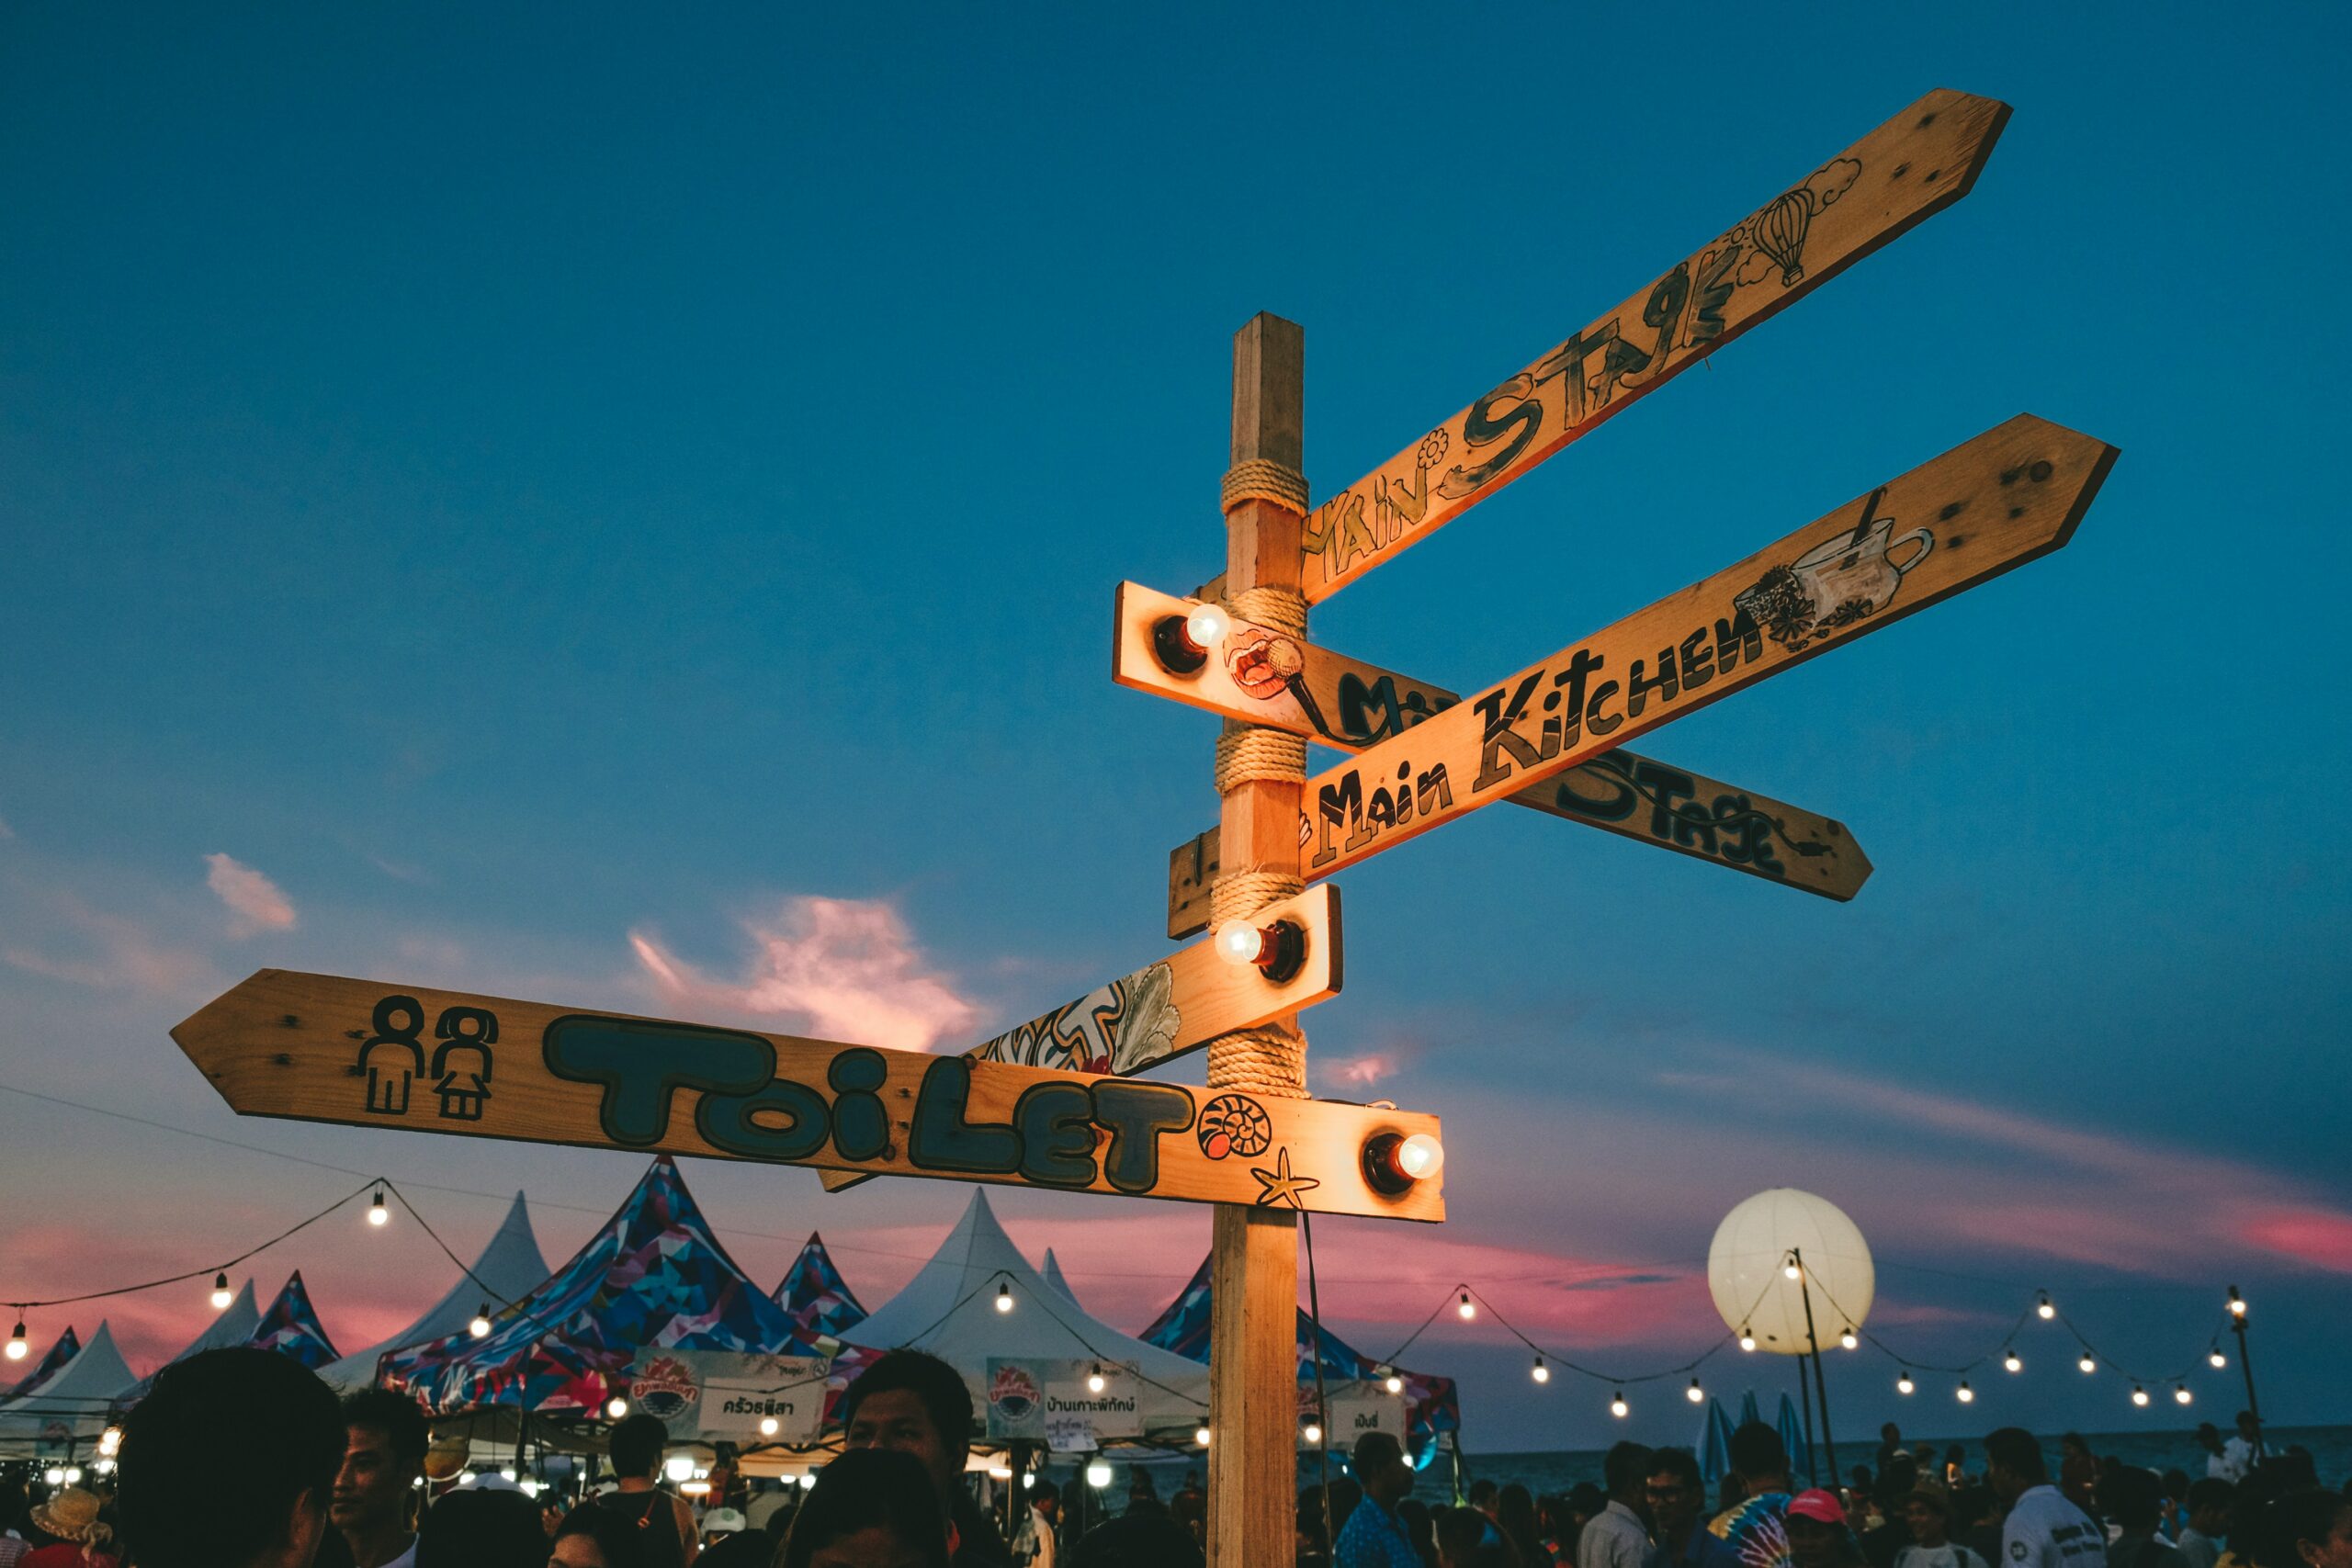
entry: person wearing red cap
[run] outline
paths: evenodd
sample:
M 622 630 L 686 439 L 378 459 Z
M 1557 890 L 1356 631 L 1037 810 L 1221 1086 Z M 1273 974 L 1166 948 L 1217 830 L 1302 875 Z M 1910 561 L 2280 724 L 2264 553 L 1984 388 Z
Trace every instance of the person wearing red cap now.
M 1787 1504 L 1783 1523 L 1793 1568 L 1855 1568 L 1860 1558 L 1843 1507 L 1834 1493 L 1814 1488 L 1795 1495 Z

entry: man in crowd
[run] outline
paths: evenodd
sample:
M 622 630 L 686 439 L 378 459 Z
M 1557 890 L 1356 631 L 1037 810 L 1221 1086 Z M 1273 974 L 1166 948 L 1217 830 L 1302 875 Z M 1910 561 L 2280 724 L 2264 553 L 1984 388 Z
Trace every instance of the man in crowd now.
M 1059 1510 L 1059 1491 L 1056 1483 L 1041 1475 L 1035 1477 L 1028 1493 L 1026 1516 L 1012 1545 L 1012 1557 L 1027 1563 L 1030 1568 L 1054 1568 L 1057 1557 L 1056 1529 Z
M 2104 1515 L 2120 1532 L 2106 1547 L 2108 1568 L 2188 1568 L 2187 1558 L 2175 1547 L 2157 1535 L 2163 1503 L 2161 1482 L 2153 1472 L 2137 1466 L 2119 1465 L 2108 1468 L 2100 1477 L 2097 1499 Z
M 845 1442 L 848 1448 L 888 1448 L 914 1455 L 930 1473 L 951 1524 L 954 1568 L 1009 1568 L 1010 1553 L 991 1522 L 972 1500 L 962 1481 L 969 1449 L 973 1418 L 970 1396 L 959 1374 L 943 1359 L 917 1350 L 898 1349 L 882 1356 L 852 1383 L 842 1399 Z
M 1395 1434 L 1373 1429 L 1358 1436 L 1351 1458 L 1351 1471 L 1363 1495 L 1340 1529 L 1334 1555 L 1334 1568 L 1422 1568 L 1422 1561 L 1397 1511 L 1414 1486 L 1414 1473 Z
M 2106 1568 L 2106 1543 L 2103 1529 L 2050 1483 L 2045 1458 L 2036 1438 L 2023 1428 L 2007 1427 L 1993 1431 L 1984 1441 L 1988 1460 L 1987 1479 L 2007 1512 L 2002 1535 L 2002 1568 Z
M 1882 1475 L 1904 1450 L 1899 1428 L 1895 1423 L 1889 1422 L 1883 1425 L 1881 1430 L 1881 1440 L 1876 1456 L 1876 1468 Z
M 2222 1550 L 2222 1538 L 2231 1529 L 2236 1489 L 2226 1480 L 2210 1477 L 2193 1482 L 2186 1491 L 2187 1523 L 2177 1544 L 2191 1568 L 2216 1568 Z
M 1760 1422 L 1747 1422 L 1734 1430 L 1727 1449 L 1732 1469 L 1745 1495 L 1744 1500 L 1718 1516 L 1708 1528 L 1748 1568 L 1787 1568 L 1790 1556 L 1785 1520 L 1791 1492 L 1788 1458 L 1776 1429 Z
M 1604 1480 L 1610 1497 L 1602 1511 L 1587 1521 L 1580 1535 L 1576 1558 L 1578 1568 L 1645 1568 L 1650 1551 L 1647 1528 L 1641 1510 L 1645 1501 L 1651 1453 L 1645 1446 L 1625 1440 L 1611 1447 L 1604 1461 Z
M 1704 1513 L 1705 1487 L 1700 1466 L 1689 1450 L 1667 1448 L 1652 1451 L 1646 1467 L 1645 1495 L 1656 1547 L 1650 1568 L 1702 1568 L 1719 1560 L 1719 1544 L 1707 1529 Z
M 342 1405 L 347 1442 L 331 1496 L 329 1518 L 348 1545 L 355 1568 L 414 1568 L 416 1538 L 410 1514 L 413 1491 L 421 1473 L 429 1437 L 423 1414 L 413 1401 L 387 1390 L 370 1389 L 351 1395 Z
M 1899 1452 L 1882 1468 L 1871 1494 L 1883 1517 L 1883 1523 L 1860 1532 L 1864 1562 L 1871 1568 L 1894 1568 L 1897 1557 L 1917 1540 L 1905 1509 L 1920 1481 L 1917 1462 L 1911 1455 Z
M 347 1443 L 346 1428 L 332 1391 L 290 1357 L 239 1347 L 205 1351 L 164 1369 L 128 1418 L 118 1461 L 118 1498 L 122 1539 L 141 1568 L 310 1568 L 327 1528 L 328 1504 Z
M 2257 1420 L 2250 1410 L 2241 1410 L 2235 1417 L 2235 1433 L 2224 1445 L 2222 1456 L 2227 1473 L 2224 1478 L 2234 1482 L 2243 1481 L 2264 1451 Z
M 686 1568 L 700 1551 L 693 1512 L 684 1499 L 659 1487 L 656 1481 L 669 1439 L 668 1427 L 658 1417 L 639 1413 L 616 1423 L 608 1436 L 608 1454 L 617 1487 L 601 1505 L 637 1527 L 637 1537 L 651 1568 Z

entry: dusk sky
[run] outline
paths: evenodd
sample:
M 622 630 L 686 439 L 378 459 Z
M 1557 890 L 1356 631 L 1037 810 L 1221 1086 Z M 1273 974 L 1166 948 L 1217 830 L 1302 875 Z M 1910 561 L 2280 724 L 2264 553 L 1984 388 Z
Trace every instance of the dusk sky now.
M 1563 1359 L 1654 1371 L 1722 1339 L 1703 1271 L 1716 1222 L 1754 1190 L 1801 1186 L 1850 1213 L 1881 1261 L 1872 1333 L 1918 1364 L 1984 1356 L 2041 1286 L 2120 1364 L 2159 1376 L 2195 1363 L 2196 1417 L 2229 1418 L 2241 1389 L 2201 1361 L 2232 1282 L 2251 1299 L 2265 1415 L 2288 1424 L 2346 1418 L 2352 1162 L 2342 1124 L 2349 835 L 2312 782 L 2352 769 L 2341 636 L 2344 313 L 2326 265 L 2346 254 L 2345 12 L 2323 6 L 1842 7 L 921 6 L 83 6 L 36 4 L 0 23 L 0 1082 L 180 1132 L 0 1092 L 0 1300 L 53 1297 L 214 1265 L 357 1184 L 299 1159 L 391 1177 L 468 1256 L 525 1188 L 551 1261 L 566 1258 L 638 1179 L 646 1157 L 236 1119 L 165 1032 L 256 967 L 312 970 L 910 1047 L 960 1048 L 1163 955 L 1166 853 L 1215 819 L 1210 717 L 1109 682 L 1113 585 L 1186 592 L 1222 568 L 1231 334 L 1261 309 L 1305 325 L 1307 475 L 1318 497 L 1350 483 L 1934 87 L 2000 97 L 2016 111 L 1974 191 L 1315 611 L 1317 641 L 1459 688 L 1497 679 L 1730 563 L 2024 410 L 2113 443 L 2123 455 L 2067 549 L 1656 732 L 1640 750 L 1846 822 L 1877 869 L 1842 906 L 1528 811 L 1480 811 L 1346 872 L 1346 992 L 1305 1016 L 1314 1088 L 1445 1118 L 1448 1223 L 1317 1226 L 1322 1303 L 1342 1335 L 1380 1355 L 1465 1280 Z M 816 1228 L 870 1306 L 905 1281 L 967 1201 L 963 1186 L 889 1179 L 827 1197 L 810 1171 L 693 1160 L 685 1175 L 737 1257 L 766 1284 Z M 1881 1350 L 1830 1358 L 1841 1430 L 2178 1427 L 2038 1322 L 1963 1411 L 1940 1375 L 1903 1401 Z M 1679 1380 L 1645 1386 L 1618 1424 L 1604 1382 L 1531 1383 L 1523 1348 L 1447 1314 L 1406 1359 L 1459 1377 L 1472 1451 L 1689 1439 Z M 1207 1209 L 1000 1189 L 990 1198 L 1033 1258 L 1052 1244 L 1088 1307 L 1133 1332 L 1181 1288 L 1209 1245 Z M 413 1224 L 371 1234 L 355 1208 L 253 1262 L 265 1298 L 296 1265 L 345 1349 L 394 1329 L 447 1287 L 449 1267 Z M 107 1317 L 142 1372 L 202 1325 L 200 1285 L 30 1314 L 34 1341 Z M 1719 1393 L 1793 1389 L 1789 1362 L 1726 1351 L 1703 1370 Z

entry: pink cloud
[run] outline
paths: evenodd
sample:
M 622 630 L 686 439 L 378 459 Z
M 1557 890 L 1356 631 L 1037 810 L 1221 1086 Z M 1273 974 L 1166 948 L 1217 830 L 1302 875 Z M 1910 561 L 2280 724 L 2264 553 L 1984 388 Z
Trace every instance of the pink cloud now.
M 2241 1218 L 2245 1235 L 2256 1246 L 2329 1271 L 2352 1274 L 2352 1216 L 2315 1207 L 2283 1206 L 2253 1209 Z
M 232 933 L 242 937 L 261 931 L 280 931 L 293 928 L 297 919 L 293 905 L 280 888 L 264 874 L 221 852 L 204 856 L 208 867 L 207 885 L 232 913 Z
M 632 931 L 629 941 L 640 964 L 664 995 L 675 1002 L 704 1008 L 722 1008 L 823 1037 L 888 1048 L 928 1050 L 945 1035 L 970 1029 L 978 1010 L 943 976 L 926 971 L 920 951 L 900 915 L 886 902 L 797 897 L 772 917 L 741 922 L 755 949 L 741 977 L 713 978 L 670 953 L 646 933 Z
M 160 942 L 131 921 L 91 909 L 68 894 L 52 897 L 56 926 L 82 936 L 83 952 L 66 956 L 15 945 L 0 951 L 0 960 L 19 970 L 96 989 L 127 990 L 175 998 L 219 987 L 218 975 L 203 955 Z

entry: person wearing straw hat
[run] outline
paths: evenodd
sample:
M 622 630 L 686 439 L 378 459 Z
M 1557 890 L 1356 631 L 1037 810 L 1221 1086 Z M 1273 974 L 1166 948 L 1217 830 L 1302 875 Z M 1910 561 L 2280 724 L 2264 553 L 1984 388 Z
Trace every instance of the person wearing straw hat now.
M 1894 1568 L 1987 1568 L 1984 1559 L 1974 1551 L 1951 1540 L 1952 1506 L 1950 1494 L 1941 1486 L 1923 1483 L 1909 1493 L 1903 1503 L 1903 1514 L 1914 1541 L 1901 1549 L 1894 1557 Z
M 52 1494 L 45 1503 L 31 1507 L 28 1516 L 32 1528 L 48 1541 L 21 1557 L 18 1568 L 113 1568 L 118 1560 L 115 1554 L 98 1549 L 111 1544 L 113 1530 L 100 1519 L 101 1501 L 94 1493 L 70 1484 Z

